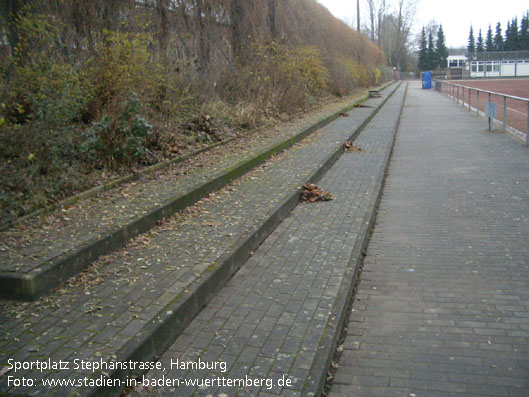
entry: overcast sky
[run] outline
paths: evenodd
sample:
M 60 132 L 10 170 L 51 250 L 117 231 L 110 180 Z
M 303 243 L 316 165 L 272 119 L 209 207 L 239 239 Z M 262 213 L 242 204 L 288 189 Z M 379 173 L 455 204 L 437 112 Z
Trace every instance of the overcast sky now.
M 469 32 L 470 25 L 473 24 L 476 38 L 480 27 L 484 37 L 490 23 L 494 32 L 496 23 L 501 22 L 503 35 L 504 35 L 507 22 L 517 15 L 519 21 L 525 12 L 529 11 L 529 2 L 524 0 L 418 0 L 415 22 L 413 28 L 415 34 L 420 31 L 421 27 L 433 19 L 442 24 L 446 39 L 447 46 L 452 47 L 466 46 Z M 328 8 L 335 16 L 346 21 L 356 21 L 356 0 L 317 0 Z M 362 23 L 367 22 L 367 9 L 366 0 L 360 0 Z M 397 0 L 386 0 L 391 4 Z

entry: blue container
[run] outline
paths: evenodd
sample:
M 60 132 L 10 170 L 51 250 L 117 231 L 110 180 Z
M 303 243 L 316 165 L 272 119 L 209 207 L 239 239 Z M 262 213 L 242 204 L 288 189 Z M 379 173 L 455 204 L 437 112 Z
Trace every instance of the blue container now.
M 423 89 L 431 89 L 432 87 L 432 83 L 431 72 L 423 72 L 422 75 L 422 83 Z

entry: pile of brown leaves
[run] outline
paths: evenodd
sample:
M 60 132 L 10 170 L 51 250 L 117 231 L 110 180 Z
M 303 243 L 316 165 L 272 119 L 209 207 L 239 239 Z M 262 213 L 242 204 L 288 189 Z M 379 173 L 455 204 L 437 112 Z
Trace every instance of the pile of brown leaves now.
M 218 142 L 234 135 L 236 132 L 220 119 L 206 115 L 201 115 L 194 118 L 190 121 L 184 124 L 183 127 L 188 136 L 193 136 L 197 142 L 203 142 L 207 143 Z
M 303 190 L 300 197 L 300 202 L 314 202 L 319 200 L 322 201 L 326 201 L 333 200 L 334 198 L 331 193 L 325 191 L 321 189 L 314 184 L 310 183 L 306 183 L 303 187 Z
M 358 146 L 354 145 L 351 141 L 346 141 L 343 145 L 344 151 L 347 152 L 361 152 L 362 150 L 360 146 Z

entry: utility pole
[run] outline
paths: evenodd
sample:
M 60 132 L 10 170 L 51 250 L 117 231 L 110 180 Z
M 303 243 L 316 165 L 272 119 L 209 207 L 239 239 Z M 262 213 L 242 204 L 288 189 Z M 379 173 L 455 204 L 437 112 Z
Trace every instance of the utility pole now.
M 360 32 L 360 0 L 357 0 L 357 31 Z

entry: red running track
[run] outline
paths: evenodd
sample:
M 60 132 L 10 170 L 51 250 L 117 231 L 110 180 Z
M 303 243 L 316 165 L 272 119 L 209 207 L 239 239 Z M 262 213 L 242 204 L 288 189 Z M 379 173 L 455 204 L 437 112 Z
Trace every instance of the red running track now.
M 467 87 L 477 88 L 497 93 L 520 97 L 529 99 L 529 79 L 500 79 L 496 80 L 471 80 L 449 81 L 452 83 Z M 523 101 L 507 98 L 506 103 L 507 110 L 506 115 L 507 125 L 512 127 L 519 131 L 525 133 L 527 128 L 527 121 L 528 103 Z M 503 122 L 504 112 L 504 100 L 503 96 L 497 95 L 491 95 L 491 101 L 497 103 L 497 120 Z M 463 88 L 459 87 L 459 94 L 456 88 L 453 92 L 451 87 L 443 85 L 443 92 L 458 97 L 461 103 L 462 98 Z M 485 111 L 485 102 L 488 102 L 488 94 L 481 92 L 479 95 L 479 110 L 484 113 Z M 477 98 L 477 94 L 475 90 L 470 90 L 470 102 L 472 107 L 476 110 Z M 464 97 L 465 106 L 468 106 L 469 98 L 469 94 L 468 89 L 464 89 Z

